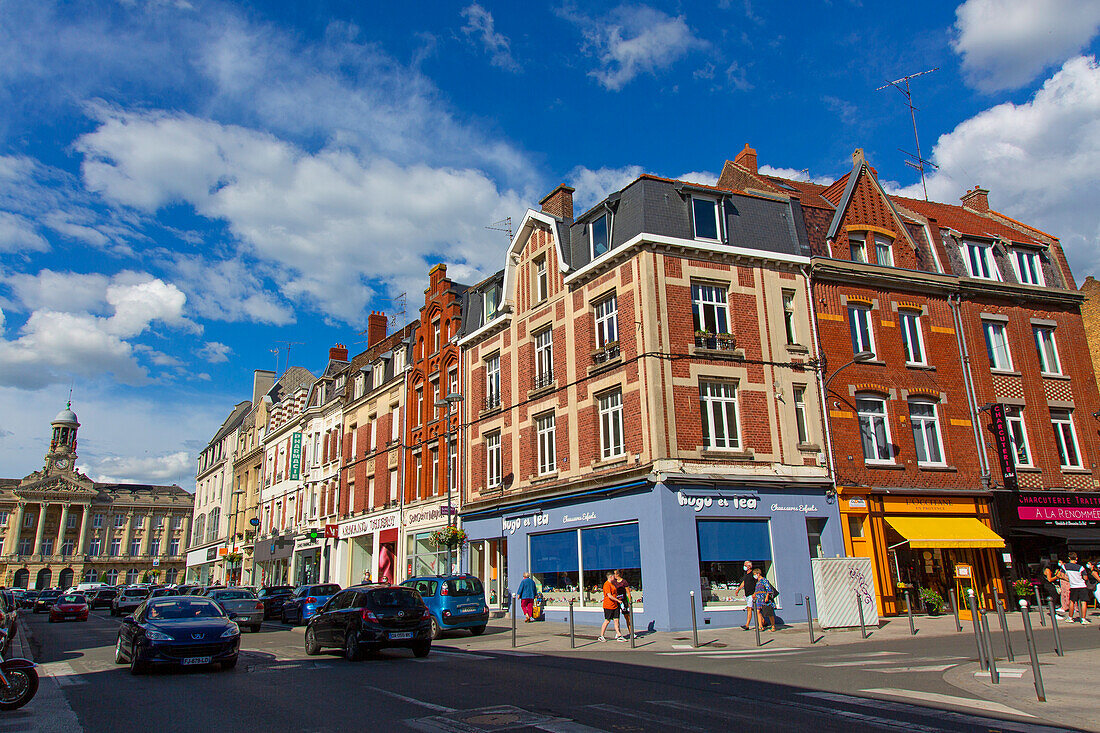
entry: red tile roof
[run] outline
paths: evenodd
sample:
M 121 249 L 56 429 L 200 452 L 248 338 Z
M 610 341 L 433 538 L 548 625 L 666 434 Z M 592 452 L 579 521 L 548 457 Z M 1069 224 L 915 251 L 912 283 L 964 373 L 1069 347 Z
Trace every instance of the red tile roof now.
M 959 205 L 954 205 L 895 196 L 890 196 L 891 200 L 898 206 L 930 219 L 934 219 L 940 227 L 953 229 L 962 234 L 984 237 L 999 238 L 1018 243 L 1047 244 L 1044 237 L 1036 236 L 1037 230 L 1025 225 L 1013 226 L 998 220 L 992 216 L 984 215 Z

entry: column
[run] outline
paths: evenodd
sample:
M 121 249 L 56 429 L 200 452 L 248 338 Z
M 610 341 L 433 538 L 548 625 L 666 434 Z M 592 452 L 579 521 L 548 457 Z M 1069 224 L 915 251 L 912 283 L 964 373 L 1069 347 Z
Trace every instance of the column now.
M 88 517 L 90 509 L 90 505 L 83 505 L 78 538 L 78 542 L 75 554 L 82 558 L 86 555 L 87 549 L 87 544 Z
M 41 545 L 44 535 L 46 511 L 47 511 L 47 504 L 40 502 L 39 505 L 40 508 L 35 539 L 32 554 L 41 554 Z
M 62 555 L 62 548 L 67 528 L 67 524 L 70 508 L 70 503 L 66 502 L 62 507 L 62 511 L 57 539 L 53 551 L 53 555 Z
M 144 517 L 142 526 L 143 532 L 140 548 L 140 554 L 143 556 L 148 556 L 150 545 L 152 529 L 152 509 Z
M 25 506 L 25 502 L 18 501 L 14 514 L 14 524 L 9 524 L 8 532 L 4 547 L 3 555 L 14 555 L 18 552 L 18 548 L 22 527 Z

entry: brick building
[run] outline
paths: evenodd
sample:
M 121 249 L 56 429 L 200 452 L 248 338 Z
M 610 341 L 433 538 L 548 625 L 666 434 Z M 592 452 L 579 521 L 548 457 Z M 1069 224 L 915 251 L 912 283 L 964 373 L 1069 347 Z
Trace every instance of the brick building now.
M 1064 549 L 1072 531 L 1039 522 L 1023 528 L 1013 518 L 1028 501 L 1079 501 L 1080 492 L 1095 489 L 1096 433 L 1091 421 L 1098 402 L 1080 314 L 1080 301 L 1057 240 L 989 209 L 986 190 L 969 191 L 960 206 L 887 196 L 860 150 L 855 152 L 852 171 L 828 187 L 762 175 L 757 168 L 755 152 L 747 148 L 724 168 L 718 185 L 800 201 L 810 242 L 813 298 L 826 380 L 831 453 L 848 554 L 874 559 L 880 613 L 904 611 L 900 587 L 930 588 L 946 596 L 972 586 L 989 606 L 994 588 L 1004 592 L 1004 578 L 1032 573 L 1039 556 Z M 1003 452 L 992 428 L 995 420 L 1005 438 Z M 1046 492 L 1030 499 L 1029 488 Z
M 689 591 L 703 617 L 722 627 L 744 622 L 744 598 L 735 592 L 745 559 L 761 564 L 791 602 L 811 589 L 809 558 L 842 554 L 843 542 L 825 460 L 808 281 L 809 245 L 798 202 L 643 176 L 578 217 L 573 216 L 572 189 L 561 186 L 542 201 L 542 211 L 528 210 L 509 248 L 503 272 L 468 290 L 461 343 L 468 469 L 463 484 L 463 525 L 471 537 L 467 566 L 486 581 L 492 599 L 501 587 L 516 588 L 523 571 L 530 571 L 542 588 L 552 618 L 575 598 L 582 620 L 600 621 L 600 586 L 608 569 L 622 569 L 634 589 L 638 624 L 680 629 L 690 626 Z

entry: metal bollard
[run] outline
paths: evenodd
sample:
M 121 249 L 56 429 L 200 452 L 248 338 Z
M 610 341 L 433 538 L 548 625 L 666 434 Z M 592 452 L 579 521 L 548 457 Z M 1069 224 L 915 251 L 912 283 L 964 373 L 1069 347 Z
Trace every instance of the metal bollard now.
M 574 600 L 570 598 L 569 605 L 569 631 L 571 648 L 575 648 L 575 635 L 574 612 Z
M 916 631 L 914 621 L 911 604 L 910 592 L 906 588 L 905 593 L 907 612 L 910 630 L 911 635 L 915 635 Z
M 1045 626 L 1045 621 L 1042 601 L 1041 600 L 1039 589 L 1038 587 L 1034 587 L 1034 589 L 1036 600 L 1036 609 L 1038 609 L 1041 626 Z
M 963 629 L 960 619 L 956 591 L 952 588 L 949 592 L 950 600 L 957 632 L 961 632 Z
M 516 639 L 516 600 L 513 595 L 511 606 L 511 642 L 512 648 L 515 648 L 517 644 Z
M 988 667 L 981 630 L 981 621 L 975 593 L 972 589 L 968 589 L 968 604 L 971 611 L 978 656 L 981 671 L 986 671 Z
M 1000 625 L 1004 638 L 1005 643 L 1007 660 L 1010 662 L 1015 662 L 1014 653 L 1012 647 L 1005 609 L 1002 605 L 998 594 L 995 588 L 994 593 L 994 597 Z
M 809 636 L 811 645 L 815 644 L 815 638 L 810 600 L 808 595 L 805 600 L 807 613 L 807 617 Z
M 634 624 L 634 612 L 632 608 L 628 617 L 628 630 L 630 637 L 630 646 L 632 649 L 636 648 L 636 643 L 635 639 L 636 635 Z
M 692 629 L 693 637 L 693 648 L 698 648 L 699 646 L 697 626 L 695 602 L 695 592 L 690 590 L 691 608 Z
M 988 665 L 991 681 L 994 685 L 999 684 L 999 674 L 996 667 L 995 656 L 993 650 L 988 620 L 988 613 L 983 609 L 981 612 L 981 621 L 984 640 L 988 655 Z
M 757 647 L 761 646 L 760 627 L 760 622 L 761 612 L 754 608 L 753 610 L 754 622 L 754 627 Z
M 1019 604 L 1021 609 L 1024 628 L 1030 658 L 1033 671 L 1034 684 L 1038 701 L 1041 702 L 1046 702 L 1045 691 L 1041 675 L 1041 671 L 1031 626 L 1029 605 L 1026 600 L 1020 599 Z
M 1055 651 L 1058 656 L 1064 656 L 1064 653 L 1060 637 L 1060 632 L 1058 626 L 1054 603 L 1053 599 L 1049 599 L 1049 608 L 1053 634 L 1055 645 Z
M 861 632 L 861 638 L 866 639 L 867 637 L 863 607 L 861 595 L 857 591 L 856 596 Z

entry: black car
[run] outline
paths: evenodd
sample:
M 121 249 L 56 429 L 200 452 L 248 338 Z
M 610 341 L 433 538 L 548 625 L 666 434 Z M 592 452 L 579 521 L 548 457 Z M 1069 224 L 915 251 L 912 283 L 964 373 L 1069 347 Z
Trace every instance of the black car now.
M 237 665 L 240 642 L 240 629 L 232 620 L 233 614 L 228 614 L 216 603 L 209 599 L 190 596 L 171 596 L 147 600 L 140 605 L 134 613 L 123 620 L 116 643 L 115 662 L 119 664 L 129 663 L 131 674 L 140 674 L 152 666 L 188 666 L 218 664 L 224 669 L 231 669 Z
M 33 609 L 34 605 L 39 593 L 37 590 L 27 590 L 23 595 L 20 603 L 20 607 L 26 609 Z
M 175 588 L 167 587 L 162 587 L 151 590 L 148 596 L 149 599 L 170 596 L 177 596 L 182 594 Z
M 33 613 L 48 612 L 54 603 L 63 593 L 59 590 L 42 590 L 38 595 L 34 602 L 32 609 Z
M 293 586 L 285 585 L 280 585 L 261 588 L 257 595 L 259 600 L 264 604 L 264 616 L 265 620 L 273 617 L 281 617 L 284 602 L 290 597 L 294 590 Z
M 112 601 L 111 608 L 111 616 L 125 615 L 136 609 L 148 596 L 149 592 L 147 588 L 136 587 L 138 588 L 125 588 L 121 589 Z
M 101 607 L 112 608 L 112 603 L 118 592 L 116 588 L 112 587 L 103 587 L 89 591 L 85 594 L 90 609 L 103 608 Z
M 316 655 L 325 647 L 341 648 L 345 658 L 351 661 L 359 659 L 366 653 L 390 647 L 410 648 L 417 657 L 427 656 L 431 648 L 431 614 L 419 594 L 410 588 L 369 585 L 362 585 L 347 589 L 332 597 L 319 612 L 309 620 L 305 635 L 305 652 L 310 655 Z

